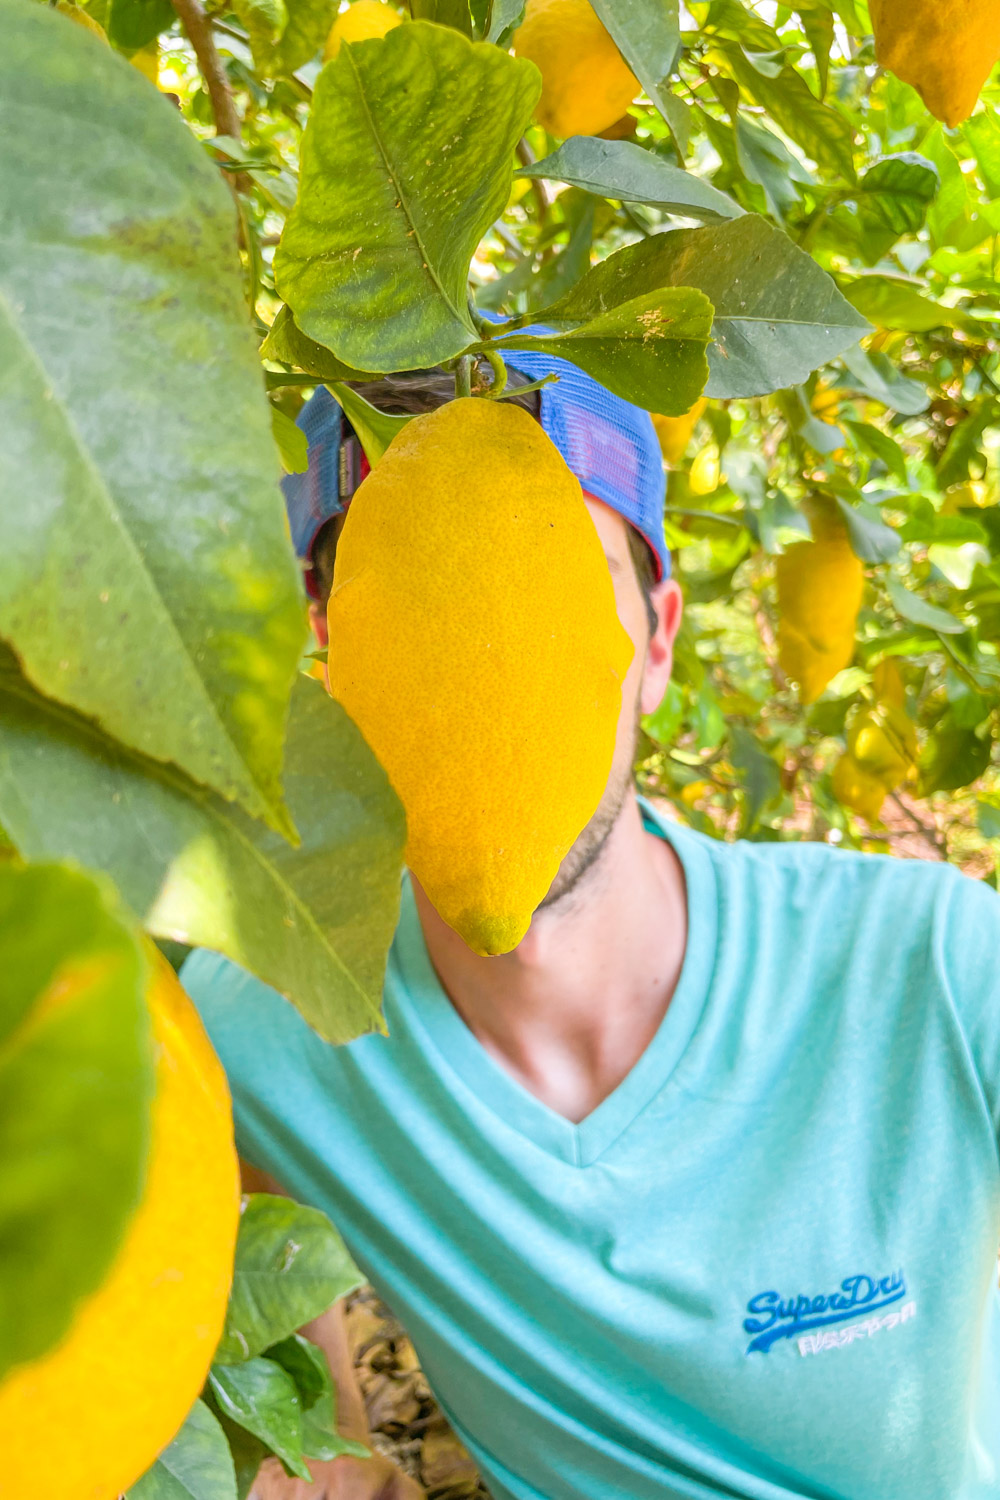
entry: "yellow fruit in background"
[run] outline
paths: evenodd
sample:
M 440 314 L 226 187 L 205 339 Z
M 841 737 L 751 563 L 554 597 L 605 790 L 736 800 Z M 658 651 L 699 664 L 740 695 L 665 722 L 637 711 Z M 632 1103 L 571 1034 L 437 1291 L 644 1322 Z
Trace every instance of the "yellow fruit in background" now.
M 996 491 L 983 481 L 971 480 L 952 485 L 946 488 L 940 514 L 949 515 L 954 514 L 964 508 L 986 508 L 996 504 L 998 499 Z
M 595 135 L 618 123 L 641 88 L 588 0 L 527 0 L 524 20 L 513 36 L 514 53 L 535 63 L 542 75 L 542 92 L 534 117 L 547 130 L 555 136 Z
M 780 666 L 787 677 L 799 683 L 801 701 L 808 704 L 818 698 L 832 678 L 850 663 L 853 655 L 856 621 L 863 597 L 864 568 L 851 548 L 846 527 L 833 501 L 816 497 L 804 505 L 814 539 L 793 544 L 775 562 L 779 611 L 778 650 Z
M 707 404 L 705 397 L 700 397 L 686 413 L 676 417 L 653 414 L 652 419 L 664 458 L 671 465 L 677 465 L 683 457 L 690 442 L 693 431 Z
M 147 46 L 133 53 L 129 60 L 133 66 L 147 78 L 154 86 L 158 86 L 159 76 L 159 46 L 158 39 L 154 38 Z
M 382 0 L 355 0 L 351 6 L 336 17 L 326 40 L 323 55 L 325 61 L 336 57 L 343 42 L 351 43 L 383 37 L 402 22 L 402 18 L 396 10 Z
M 1000 53 L 1000 3 L 996 0 L 869 0 L 877 62 L 917 89 L 930 113 L 953 128 L 973 113 L 980 91 Z
M 859 765 L 848 751 L 841 756 L 834 768 L 831 780 L 834 793 L 840 802 L 870 822 L 877 821 L 888 790 L 883 782 Z
M 631 642 L 619 622 L 608 565 L 578 481 L 539 424 L 524 409 L 479 398 L 463 398 L 408 422 L 355 494 L 340 538 L 328 615 L 330 689 L 354 720 L 385 769 L 407 813 L 407 861 L 441 916 L 480 954 L 498 954 L 516 947 L 572 844 L 597 809 L 609 778 Z
M 718 487 L 721 479 L 720 468 L 720 459 L 718 450 L 713 444 L 699 450 L 692 463 L 688 478 L 689 489 L 693 495 L 702 496 L 713 493 Z
M 157 1056 L 149 1166 L 143 1196 L 102 1286 L 80 1305 L 66 1338 L 40 1359 L 16 1368 L 0 1385 L 0 1497 L 4 1500 L 113 1500 L 139 1478 L 177 1433 L 203 1384 L 225 1317 L 239 1216 L 239 1178 L 233 1138 L 230 1098 L 224 1074 L 193 1006 L 167 963 L 153 953 L 154 970 L 148 997 Z
M 852 719 L 848 734 L 848 749 L 857 764 L 869 774 L 878 778 L 887 791 L 903 782 L 915 767 L 918 751 L 915 727 L 902 708 L 884 703 L 863 710 Z

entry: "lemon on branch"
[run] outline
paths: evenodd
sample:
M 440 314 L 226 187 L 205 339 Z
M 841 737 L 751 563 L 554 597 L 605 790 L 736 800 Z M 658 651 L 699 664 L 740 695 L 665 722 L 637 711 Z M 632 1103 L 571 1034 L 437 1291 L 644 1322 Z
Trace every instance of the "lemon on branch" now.
M 0 1498 L 10 1500 L 112 1500 L 136 1481 L 177 1433 L 202 1386 L 224 1323 L 239 1215 L 239 1179 L 233 1139 L 230 1099 L 225 1077 L 194 1008 L 168 964 L 152 949 L 153 975 L 148 995 L 157 1060 L 149 1166 L 143 1195 L 102 1285 L 79 1306 L 66 1336 L 43 1357 L 14 1369 L 0 1385 Z
M 794 543 L 777 559 L 776 568 L 779 614 L 778 645 L 779 662 L 785 675 L 799 684 L 802 703 L 809 703 L 818 698 L 832 678 L 852 661 L 856 622 L 863 595 L 864 577 L 863 566 L 851 548 L 846 527 L 834 502 L 814 496 L 803 507 L 810 521 L 813 540 Z
M 1000 5 L 997 0 L 869 0 L 877 61 L 918 91 L 930 112 L 949 126 L 955 127 L 973 113 L 981 89 L 1000 53 Z
M 382 0 L 355 0 L 348 9 L 339 14 L 332 25 L 324 47 L 323 58 L 327 61 L 337 56 L 344 41 L 349 43 L 381 38 L 401 23 L 402 18 L 395 9 Z
M 588 0 L 528 0 L 523 23 L 514 34 L 513 47 L 516 55 L 534 61 L 542 76 L 542 91 L 535 117 L 544 128 L 556 136 L 595 135 L 618 123 L 641 88 Z
M 676 465 L 683 457 L 690 442 L 693 431 L 707 404 L 705 397 L 700 397 L 686 413 L 676 417 L 653 414 L 652 419 L 664 458 L 670 465 Z
M 870 822 L 876 822 L 889 789 L 879 778 L 863 768 L 848 751 L 841 756 L 834 767 L 831 779 L 833 791 L 839 802 Z
M 442 917 L 480 954 L 506 953 L 521 939 L 570 847 L 598 807 L 611 769 L 625 675 L 633 647 L 618 619 L 608 565 L 578 481 L 539 424 L 523 409 L 481 398 L 462 398 L 407 423 L 352 499 L 339 544 L 328 614 L 330 690 L 352 716 L 389 775 L 407 813 L 407 861 Z

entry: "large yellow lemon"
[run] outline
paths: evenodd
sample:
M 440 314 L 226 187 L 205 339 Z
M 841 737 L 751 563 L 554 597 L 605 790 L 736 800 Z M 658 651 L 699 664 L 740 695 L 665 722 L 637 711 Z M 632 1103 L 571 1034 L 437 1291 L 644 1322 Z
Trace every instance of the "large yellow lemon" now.
M 193 1006 L 166 962 L 152 954 L 155 966 L 148 997 L 157 1056 L 150 1159 L 144 1194 L 103 1285 L 81 1304 L 67 1336 L 41 1359 L 15 1369 L 0 1386 L 0 1497 L 4 1500 L 112 1500 L 139 1478 L 178 1431 L 203 1384 L 225 1317 L 239 1215 L 239 1183 L 226 1078 Z
M 350 7 L 337 16 L 328 35 L 324 48 L 324 60 L 329 60 L 337 56 L 343 41 L 349 43 L 381 38 L 401 23 L 402 19 L 396 10 L 382 0 L 354 0 Z
M 869 0 L 877 62 L 917 89 L 931 114 L 953 128 L 972 114 L 982 87 L 1000 53 L 1000 3 L 996 0 Z
M 831 780 L 834 793 L 841 803 L 870 822 L 877 821 L 888 791 L 886 785 L 877 777 L 860 765 L 848 750 L 841 756 L 834 767 Z
M 542 91 L 535 117 L 544 128 L 556 136 L 595 135 L 618 123 L 641 88 L 588 0 L 527 0 L 524 20 L 513 36 L 514 53 L 535 63 L 542 75 Z
M 408 815 L 407 861 L 442 917 L 480 954 L 506 953 L 521 939 L 570 847 L 598 807 L 612 766 L 622 687 L 633 647 L 618 619 L 608 565 L 577 480 L 538 423 L 523 409 L 481 398 L 463 398 L 408 423 L 354 495 L 339 543 L 329 613 L 329 683 L 387 771 Z
M 846 528 L 833 502 L 816 497 L 805 504 L 814 539 L 793 544 L 776 561 L 779 614 L 778 646 L 779 662 L 785 674 L 799 684 L 801 700 L 806 704 L 818 698 L 832 678 L 850 663 L 853 655 L 856 621 L 861 606 L 864 584 L 864 568 L 851 548 Z

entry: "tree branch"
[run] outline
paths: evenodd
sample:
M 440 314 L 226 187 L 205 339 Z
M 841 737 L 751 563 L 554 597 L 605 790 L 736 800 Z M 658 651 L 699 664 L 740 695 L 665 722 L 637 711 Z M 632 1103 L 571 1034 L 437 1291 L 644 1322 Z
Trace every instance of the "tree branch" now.
M 237 140 L 241 138 L 241 121 L 236 109 L 228 80 L 212 34 L 211 26 L 200 0 L 172 0 L 174 9 L 195 53 L 199 68 L 210 98 L 217 134 L 228 136 Z

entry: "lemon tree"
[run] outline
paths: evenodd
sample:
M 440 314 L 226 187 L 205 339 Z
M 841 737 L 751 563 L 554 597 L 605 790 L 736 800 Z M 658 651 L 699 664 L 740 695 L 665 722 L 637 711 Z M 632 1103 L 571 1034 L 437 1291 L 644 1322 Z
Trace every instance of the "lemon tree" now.
M 19 148 L 0 163 L 6 237 L 0 277 L 0 469 L 8 502 L 0 510 L 0 953 L 17 981 L 0 1028 L 1 1381 L 25 1381 L 58 1353 L 132 1244 L 157 1163 L 155 1025 L 148 940 L 215 947 L 281 990 L 332 1043 L 375 1029 L 403 862 L 444 827 L 456 799 L 404 784 L 394 730 L 409 708 L 407 670 L 384 677 L 381 703 L 351 676 L 351 578 L 341 572 L 331 664 L 337 698 L 312 679 L 305 601 L 277 481 L 306 462 L 296 415 L 316 385 L 331 388 L 375 465 L 364 506 L 345 533 L 345 555 L 374 570 L 376 616 L 389 631 L 407 467 L 430 423 L 386 416 L 355 390 L 388 374 L 440 365 L 454 377 L 451 508 L 417 534 L 443 568 L 439 596 L 419 598 L 409 650 L 420 667 L 449 627 L 448 569 L 494 514 L 496 433 L 520 417 L 505 404 L 503 351 L 548 350 L 652 412 L 665 455 L 667 532 L 688 605 L 669 690 L 642 728 L 639 783 L 713 837 L 808 838 L 950 858 L 992 881 L 1000 829 L 1000 352 L 995 268 L 1000 202 L 996 7 L 985 0 L 810 0 L 766 7 L 722 0 L 60 0 L 0 0 L 0 120 Z M 344 1273 L 275 1309 L 250 1305 L 240 1256 L 270 1255 L 287 1212 L 267 1205 L 244 1215 L 230 1317 L 206 1383 L 211 1350 L 181 1339 L 185 1360 L 134 1427 L 130 1474 L 97 1476 L 149 1500 L 233 1500 L 267 1451 L 298 1475 L 337 1444 L 330 1375 L 293 1329 L 351 1282 Z M 529 668 L 502 707 L 532 723 L 531 797 L 560 812 L 515 880 L 467 881 L 447 898 L 484 949 L 517 939 L 563 846 L 600 796 L 599 736 L 564 704 L 546 715 Z M 491 578 L 514 664 L 559 606 L 536 537 Z M 594 647 L 580 680 L 622 673 L 604 582 L 579 547 L 569 560 Z M 476 771 L 466 724 L 442 717 L 441 764 L 457 787 Z M 102 1376 L 113 1383 L 133 1355 L 112 1329 Z M 491 833 L 506 838 L 526 823 L 507 797 Z M 92 1206 L 61 1192 L 88 1161 Z M 473 633 L 448 664 L 467 690 Z M 61 1143 L 44 1183 L 37 1159 L 41 1140 Z M 72 973 L 76 1006 L 51 1003 Z M 87 1380 L 87 1348 L 64 1386 Z

